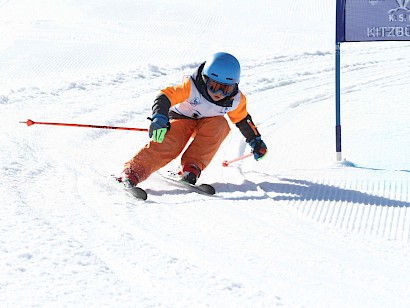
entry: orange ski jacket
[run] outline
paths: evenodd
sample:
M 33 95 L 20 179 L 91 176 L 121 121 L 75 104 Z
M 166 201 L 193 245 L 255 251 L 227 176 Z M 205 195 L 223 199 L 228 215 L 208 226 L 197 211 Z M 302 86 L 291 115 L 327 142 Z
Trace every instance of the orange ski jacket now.
M 231 96 L 216 102 L 212 100 L 207 92 L 206 86 L 202 78 L 201 74 L 204 63 L 190 76 L 185 76 L 182 83 L 174 86 L 170 86 L 162 89 L 156 98 L 153 107 L 153 114 L 160 113 L 168 116 L 171 118 L 177 118 L 198 119 L 207 117 L 222 116 L 227 115 L 232 122 L 238 127 L 246 139 L 247 142 L 260 135 L 247 110 L 246 105 L 247 104 L 245 95 L 237 88 Z

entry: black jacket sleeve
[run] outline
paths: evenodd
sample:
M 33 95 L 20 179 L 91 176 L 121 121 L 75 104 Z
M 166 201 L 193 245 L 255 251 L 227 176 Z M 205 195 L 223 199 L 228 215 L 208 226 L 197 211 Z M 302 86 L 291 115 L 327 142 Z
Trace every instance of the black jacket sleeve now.
M 170 100 L 167 97 L 167 96 L 161 93 L 159 94 L 158 94 L 154 101 L 154 103 L 152 107 L 152 113 L 153 115 L 157 114 L 161 114 L 167 116 L 168 118 L 168 114 L 171 104 Z
M 235 124 L 246 139 L 246 143 L 250 143 L 248 142 L 256 137 L 261 136 L 252 120 L 251 116 L 248 113 L 247 116 L 242 120 Z

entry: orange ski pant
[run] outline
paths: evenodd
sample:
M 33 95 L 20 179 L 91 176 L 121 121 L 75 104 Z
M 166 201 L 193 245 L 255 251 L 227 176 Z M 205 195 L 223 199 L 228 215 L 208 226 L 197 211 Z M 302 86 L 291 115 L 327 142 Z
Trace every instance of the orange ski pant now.
M 224 116 L 216 116 L 198 119 L 174 119 L 170 121 L 171 125 L 170 129 L 166 134 L 162 143 L 158 143 L 151 141 L 136 153 L 135 156 L 125 163 L 124 167 L 132 169 L 133 173 L 137 175 L 140 182 L 144 181 L 153 173 L 169 163 L 180 155 L 183 150 L 186 149 L 181 157 L 181 165 L 190 164 L 194 164 L 203 171 L 208 166 L 222 143 L 231 130 Z M 193 138 L 192 142 L 185 148 L 191 137 Z

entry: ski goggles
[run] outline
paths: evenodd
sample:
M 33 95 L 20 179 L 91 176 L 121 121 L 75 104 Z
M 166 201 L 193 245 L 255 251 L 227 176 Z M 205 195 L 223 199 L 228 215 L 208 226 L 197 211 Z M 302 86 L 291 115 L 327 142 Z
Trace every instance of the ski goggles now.
M 211 93 L 215 95 L 219 94 L 224 96 L 228 96 L 234 92 L 236 84 L 223 84 L 215 81 L 209 78 L 207 78 L 206 84 L 207 88 Z

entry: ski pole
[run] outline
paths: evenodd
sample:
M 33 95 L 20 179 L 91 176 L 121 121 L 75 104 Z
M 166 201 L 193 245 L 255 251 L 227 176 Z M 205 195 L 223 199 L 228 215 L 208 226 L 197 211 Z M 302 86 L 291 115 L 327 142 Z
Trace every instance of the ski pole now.
M 90 128 L 109 129 L 125 130 L 138 131 L 147 132 L 148 130 L 149 129 L 141 128 L 126 127 L 106 126 L 96 125 L 84 124 L 66 123 L 62 123 L 42 122 L 35 122 L 30 119 L 26 120 L 28 121 L 21 121 L 18 123 L 24 123 L 28 125 L 26 126 L 30 126 L 35 124 L 50 125 L 61 126 L 82 127 Z
M 232 163 L 246 158 L 249 157 L 253 156 L 253 153 L 250 153 L 246 154 L 242 156 L 236 158 L 229 161 L 225 160 L 222 162 L 222 166 L 224 167 L 228 167 L 230 163 Z

